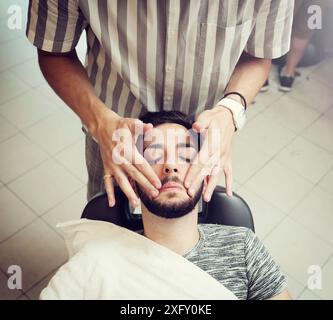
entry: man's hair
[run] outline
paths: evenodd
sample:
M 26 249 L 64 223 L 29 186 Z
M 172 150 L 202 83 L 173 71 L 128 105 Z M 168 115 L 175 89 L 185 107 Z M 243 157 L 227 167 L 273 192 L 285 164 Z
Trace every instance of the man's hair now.
M 145 123 L 151 123 L 154 127 L 160 125 L 167 123 L 175 123 L 183 126 L 188 129 L 192 129 L 192 123 L 193 123 L 189 117 L 185 114 L 179 111 L 173 111 L 175 110 L 171 111 L 164 111 L 152 112 L 148 112 L 141 116 L 139 119 Z
M 151 123 L 155 127 L 159 125 L 170 123 L 174 123 L 183 126 L 188 130 L 190 130 L 190 133 L 195 141 L 197 146 L 197 150 L 200 151 L 200 134 L 197 134 L 195 131 L 191 130 L 193 122 L 189 116 L 180 111 L 170 110 L 172 111 L 167 111 L 147 112 L 138 119 L 146 123 Z

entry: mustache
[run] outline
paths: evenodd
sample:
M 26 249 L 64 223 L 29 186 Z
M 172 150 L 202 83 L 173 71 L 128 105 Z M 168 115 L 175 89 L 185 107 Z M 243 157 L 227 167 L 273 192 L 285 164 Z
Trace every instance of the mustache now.
M 161 182 L 162 186 L 168 182 L 175 182 L 181 184 L 179 185 L 183 185 L 182 181 L 176 176 L 168 176 L 164 178 Z

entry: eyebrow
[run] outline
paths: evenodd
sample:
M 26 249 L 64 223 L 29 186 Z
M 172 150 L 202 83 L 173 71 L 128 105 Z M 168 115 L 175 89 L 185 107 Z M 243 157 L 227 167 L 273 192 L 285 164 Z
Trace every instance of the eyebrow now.
M 152 149 L 161 149 L 163 148 L 163 144 L 155 143 L 149 145 L 143 150 L 149 149 L 147 148 Z M 191 143 L 178 143 L 177 146 L 179 148 L 195 148 L 195 146 Z
M 180 148 L 185 148 L 183 147 L 188 148 L 195 148 L 195 147 L 192 143 L 186 142 L 188 143 L 181 143 L 177 144 L 177 147 Z

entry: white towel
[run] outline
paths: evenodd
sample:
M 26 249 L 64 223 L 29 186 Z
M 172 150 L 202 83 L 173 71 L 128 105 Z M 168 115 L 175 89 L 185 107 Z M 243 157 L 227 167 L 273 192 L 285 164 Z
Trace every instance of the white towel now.
M 154 300 L 165 299 L 237 299 L 235 295 L 207 273 L 180 255 L 160 245 L 141 235 L 111 223 L 81 219 L 61 224 L 57 226 L 62 230 L 68 247 L 70 258 L 68 262 L 60 268 L 49 284 L 41 293 L 41 299 L 127 299 L 131 300 L 150 299 Z

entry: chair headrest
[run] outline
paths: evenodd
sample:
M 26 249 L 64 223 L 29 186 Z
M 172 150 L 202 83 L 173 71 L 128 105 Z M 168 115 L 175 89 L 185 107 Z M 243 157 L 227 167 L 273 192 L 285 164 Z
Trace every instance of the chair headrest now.
M 254 232 L 254 223 L 250 208 L 243 198 L 234 192 L 232 197 L 227 196 L 224 188 L 220 186 L 217 186 L 213 193 L 209 203 L 202 201 L 202 209 L 199 213 L 198 218 L 198 223 L 205 224 L 220 224 L 234 226 L 241 226 L 249 228 Z M 81 218 L 111 222 L 118 225 L 129 229 L 133 231 L 143 230 L 141 214 L 137 213 L 134 213 L 126 197 L 119 187 L 115 186 L 115 193 L 116 203 L 114 207 L 108 207 L 108 201 L 107 194 L 103 192 L 97 194 L 88 202 L 83 211 Z

